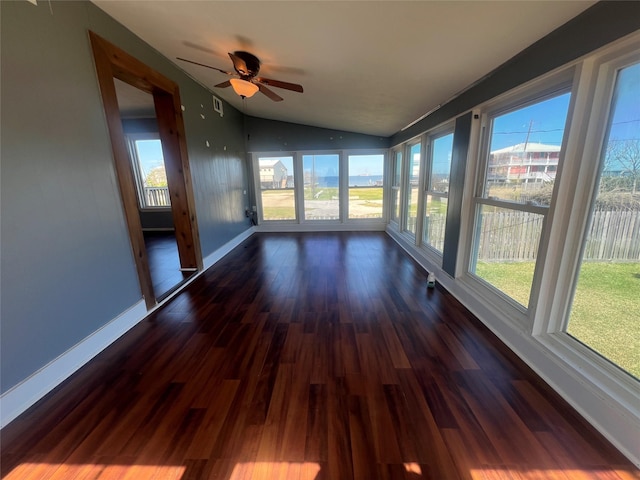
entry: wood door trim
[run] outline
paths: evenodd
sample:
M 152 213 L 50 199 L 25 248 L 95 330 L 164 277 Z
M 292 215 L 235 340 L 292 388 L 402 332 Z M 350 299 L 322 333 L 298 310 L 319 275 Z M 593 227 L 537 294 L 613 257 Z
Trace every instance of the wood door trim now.
M 138 210 L 138 204 L 133 174 L 125 141 L 115 87 L 114 78 L 119 79 L 153 95 L 157 111 L 160 136 L 167 166 L 167 175 L 181 266 L 202 270 L 203 266 L 188 159 L 184 126 L 178 85 L 93 32 L 88 31 L 92 49 L 108 127 L 125 215 L 141 289 L 148 309 L 153 307 L 156 302 Z

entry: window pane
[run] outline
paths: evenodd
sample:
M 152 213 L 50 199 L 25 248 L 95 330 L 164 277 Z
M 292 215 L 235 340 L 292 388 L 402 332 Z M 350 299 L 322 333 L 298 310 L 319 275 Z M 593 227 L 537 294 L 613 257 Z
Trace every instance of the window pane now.
M 134 143 L 137 162 L 139 182 L 142 190 L 140 193 L 140 203 L 143 208 L 154 207 L 167 207 L 171 206 L 161 141 L 158 139 L 150 139 L 146 140 L 136 140 Z
M 443 248 L 446 223 L 450 171 L 453 139 L 453 133 L 434 138 L 431 149 L 430 170 L 427 180 L 427 193 L 425 199 L 425 217 L 423 223 L 423 242 L 441 252 Z M 438 193 L 435 196 L 428 193 Z
M 448 193 L 449 189 L 449 182 L 451 166 L 453 139 L 453 132 L 444 136 L 437 138 L 433 141 L 431 172 L 429 185 L 429 189 L 433 192 Z
M 478 226 L 475 242 L 475 250 L 470 271 L 524 306 L 528 306 L 538 248 L 544 219 L 544 215 L 504 208 L 482 205 L 478 205 L 478 216 L 476 222 Z
M 286 157 L 263 157 L 258 160 L 260 180 L 260 191 L 262 202 L 262 218 L 267 221 L 290 220 L 296 220 L 295 205 L 293 163 L 293 157 L 288 156 Z
M 420 150 L 422 146 L 418 143 L 410 147 L 409 162 L 409 187 L 407 191 L 407 200 L 406 225 L 405 230 L 410 232 L 415 235 L 416 231 L 416 226 L 419 191 L 419 178 L 421 159 Z
M 620 70 L 616 84 L 609 128 L 602 156 L 602 172 L 585 242 L 582 261 L 568 325 L 567 332 L 630 374 L 640 379 L 640 196 L 640 101 L 640 63 Z
M 397 223 L 399 222 L 400 216 L 400 200 L 402 164 L 402 151 L 396 151 L 393 162 L 393 173 L 391 195 L 391 219 Z
M 348 160 L 349 182 L 349 197 L 348 210 L 350 219 L 367 218 L 382 218 L 383 214 L 383 185 L 384 157 L 381 153 L 376 155 L 349 155 Z
M 304 211 L 305 219 L 310 220 L 339 220 L 339 156 L 336 154 L 328 154 L 326 155 L 303 155 L 303 162 L 304 186 Z
M 423 228 L 423 238 L 425 242 L 442 253 L 444 243 L 448 198 L 445 196 L 440 196 L 426 195 L 425 210 L 425 216 Z
M 532 202 L 542 205 L 549 205 L 557 170 L 570 97 L 570 93 L 566 93 L 494 118 L 492 122 L 490 151 L 483 197 L 488 198 L 495 198 L 522 203 Z

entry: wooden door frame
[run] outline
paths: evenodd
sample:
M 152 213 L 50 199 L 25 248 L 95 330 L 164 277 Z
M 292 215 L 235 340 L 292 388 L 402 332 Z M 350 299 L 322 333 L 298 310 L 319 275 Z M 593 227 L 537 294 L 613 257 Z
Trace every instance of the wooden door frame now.
M 178 85 L 90 30 L 89 35 L 105 112 L 124 211 L 141 288 L 148 310 L 156 304 L 156 297 L 154 292 L 139 214 L 135 182 L 124 134 L 116 92 L 114 77 L 153 95 L 166 170 L 172 213 L 181 268 L 203 270 L 203 264 L 197 222 L 182 112 Z

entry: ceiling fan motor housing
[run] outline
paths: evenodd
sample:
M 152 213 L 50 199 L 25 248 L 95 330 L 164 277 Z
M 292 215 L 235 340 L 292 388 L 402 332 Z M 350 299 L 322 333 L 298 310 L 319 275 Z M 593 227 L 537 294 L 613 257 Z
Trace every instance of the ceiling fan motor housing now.
M 238 63 L 234 61 L 234 67 L 244 80 L 249 79 L 255 77 L 259 73 L 260 67 L 260 61 L 257 57 L 252 54 L 248 52 L 242 51 L 236 51 L 232 53 L 244 62 L 244 66 L 235 64 Z M 245 70 L 246 65 L 246 72 Z

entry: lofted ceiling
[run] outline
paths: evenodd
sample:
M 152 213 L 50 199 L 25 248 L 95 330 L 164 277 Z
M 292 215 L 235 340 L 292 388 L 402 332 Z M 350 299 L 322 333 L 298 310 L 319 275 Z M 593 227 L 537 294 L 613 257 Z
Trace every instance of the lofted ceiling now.
M 246 114 L 259 117 L 379 136 L 390 136 L 433 109 L 493 70 L 525 48 L 593 5 L 595 1 L 365 1 L 204 1 L 92 0 L 95 4 L 216 94 Z M 304 85 L 303 94 L 273 88 L 285 101 L 275 103 L 260 93 L 243 101 L 231 88 L 220 89 L 213 86 L 230 78 L 223 73 L 175 60 L 181 57 L 227 70 L 233 70 L 227 51 L 248 50 L 262 61 L 260 76 Z

